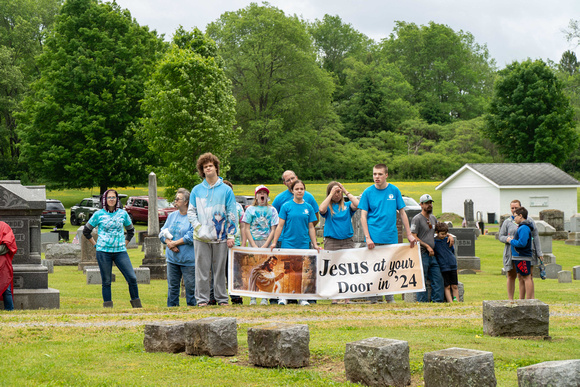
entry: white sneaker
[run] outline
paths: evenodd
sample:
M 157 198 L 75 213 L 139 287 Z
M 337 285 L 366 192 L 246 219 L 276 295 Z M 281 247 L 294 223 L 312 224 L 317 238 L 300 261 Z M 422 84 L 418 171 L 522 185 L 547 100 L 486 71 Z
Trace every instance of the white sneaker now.
M 278 301 L 278 305 L 287 305 L 287 300 L 284 298 L 279 298 Z
M 300 303 L 301 306 L 308 306 L 311 304 L 306 300 L 301 300 Z
M 250 303 L 250 305 L 255 305 L 257 304 L 256 299 L 257 298 L 251 298 Z
M 260 303 L 260 305 L 268 305 L 268 299 L 263 298 Z

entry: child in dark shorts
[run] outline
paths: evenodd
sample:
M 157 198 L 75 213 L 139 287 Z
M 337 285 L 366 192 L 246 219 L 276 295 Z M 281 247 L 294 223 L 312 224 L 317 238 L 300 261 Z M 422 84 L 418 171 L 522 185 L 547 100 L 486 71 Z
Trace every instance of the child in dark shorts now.
M 528 211 L 525 207 L 520 207 L 514 211 L 514 222 L 519 225 L 513 237 L 508 237 L 506 242 L 511 244 L 512 262 L 517 272 L 519 283 L 520 299 L 524 298 L 524 294 L 527 299 L 531 298 L 533 293 L 533 279 L 531 275 L 532 245 L 532 233 L 535 227 L 528 218 Z
M 458 286 L 457 263 L 453 246 L 449 246 L 448 241 L 448 226 L 444 223 L 438 222 L 435 227 L 435 245 L 434 249 L 436 258 L 440 267 L 441 273 L 444 280 L 444 290 L 446 301 L 451 302 L 458 301 Z

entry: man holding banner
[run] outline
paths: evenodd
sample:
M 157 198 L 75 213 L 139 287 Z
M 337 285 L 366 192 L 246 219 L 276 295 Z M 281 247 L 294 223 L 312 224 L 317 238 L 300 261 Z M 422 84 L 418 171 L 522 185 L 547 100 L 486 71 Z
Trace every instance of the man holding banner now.
M 399 189 L 386 181 L 388 176 L 388 167 L 384 164 L 378 164 L 373 167 L 373 180 L 375 184 L 369 187 L 363 192 L 358 206 L 361 211 L 361 224 L 365 237 L 367 247 L 370 251 L 377 246 L 394 244 L 398 243 L 398 233 L 396 223 L 396 216 L 398 211 L 406 231 L 410 246 L 414 247 L 416 239 L 411 233 L 407 216 L 404 209 L 405 205 Z M 392 295 L 386 295 L 385 300 L 390 303 L 395 301 Z

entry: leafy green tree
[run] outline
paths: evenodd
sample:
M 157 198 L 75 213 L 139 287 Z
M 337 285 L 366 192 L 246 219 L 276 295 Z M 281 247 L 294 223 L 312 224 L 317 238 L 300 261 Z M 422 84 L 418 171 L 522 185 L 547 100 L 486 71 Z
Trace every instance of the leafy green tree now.
M 151 79 L 147 84 L 142 109 L 145 116 L 141 122 L 140 132 L 151 149 L 162 162 L 161 168 L 163 181 L 168 187 L 168 196 L 179 187 L 191 188 L 198 179 L 195 174 L 197 157 L 201 154 L 210 151 L 218 156 L 222 164 L 219 172 L 227 171 L 227 160 L 237 140 L 240 130 L 234 128 L 235 120 L 235 100 L 232 94 L 230 80 L 224 75 L 223 62 L 217 54 L 215 43 L 202 34 L 197 28 L 187 33 L 181 26 L 174 35 L 172 47 L 157 64 Z
M 346 67 L 345 59 L 349 57 L 362 58 L 368 53 L 373 43 L 367 36 L 354 29 L 351 24 L 345 24 L 338 15 L 334 16 L 326 14 L 322 20 L 316 20 L 309 26 L 309 30 L 314 39 L 315 44 L 323 68 L 336 76 L 338 85 L 344 85 L 347 77 L 344 71 Z
M 578 72 L 580 65 L 578 61 L 575 53 L 569 50 L 563 53 L 559 65 L 559 69 L 564 72 L 572 76 Z
M 495 63 L 490 57 L 486 46 L 477 44 L 472 34 L 462 31 L 456 32 L 447 26 L 431 22 L 426 26 L 418 26 L 413 23 L 397 22 L 393 33 L 382 44 L 382 50 L 389 62 L 394 63 L 399 67 L 405 78 L 414 88 L 412 102 L 420 108 L 422 118 L 431 123 L 443 123 L 458 119 L 470 119 L 481 115 L 491 94 L 495 68 Z
M 226 12 L 216 21 L 208 25 L 207 34 L 216 42 L 219 53 L 225 61 L 225 70 L 233 85 L 233 92 L 237 102 L 236 111 L 236 120 L 243 129 L 239 144 L 232 154 L 230 178 L 245 182 L 264 182 L 278 180 L 284 169 L 295 169 L 299 175 L 312 152 L 313 144 L 324 118 L 330 116 L 330 102 L 334 86 L 331 77 L 316 63 L 316 51 L 304 21 L 295 16 L 287 16 L 280 10 L 266 4 L 262 6 L 253 3 L 247 7 L 234 12 Z
M 14 115 L 20 102 L 29 89 L 29 84 L 40 75 L 35 62 L 35 57 L 40 54 L 48 30 L 53 23 L 60 6 L 61 0 L 0 0 L 0 178 L 21 179 L 26 171 L 25 165 L 19 161 L 20 151 L 19 146 L 20 140 L 16 130 L 16 120 Z
M 103 4 L 95 0 L 68 0 L 63 6 L 38 62 L 42 76 L 33 86 L 34 94 L 25 100 L 19 127 L 23 142 L 23 156 L 40 178 L 52 185 L 73 188 L 99 186 L 101 193 L 111 186 L 126 186 L 145 182 L 147 177 L 147 149 L 135 136 L 132 126 L 141 117 L 140 102 L 143 98 L 144 83 L 151 71 L 159 52 L 164 48 L 163 40 L 145 27 L 139 26 L 127 10 L 122 10 L 115 2 Z
M 551 69 L 541 60 L 520 62 L 514 62 L 499 72 L 499 77 L 494 87 L 494 94 L 486 118 L 485 132 L 507 160 L 514 162 L 549 162 L 559 166 L 578 145 L 578 136 L 575 130 L 574 114 L 568 99 L 563 91 L 563 86 Z

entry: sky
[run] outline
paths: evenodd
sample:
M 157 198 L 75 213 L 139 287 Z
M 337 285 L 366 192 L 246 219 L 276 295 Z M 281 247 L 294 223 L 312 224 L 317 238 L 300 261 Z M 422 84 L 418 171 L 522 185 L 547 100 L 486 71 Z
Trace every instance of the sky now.
M 564 32 L 571 19 L 580 20 L 580 0 L 485 0 L 291 0 L 270 0 L 269 4 L 283 10 L 286 15 L 297 15 L 309 21 L 321 20 L 325 14 L 338 15 L 342 20 L 360 32 L 377 41 L 387 37 L 393 30 L 396 21 L 412 22 L 418 25 L 426 25 L 431 21 L 449 26 L 456 31 L 462 30 L 471 33 L 478 44 L 486 44 L 491 57 L 495 59 L 499 69 L 514 61 L 522 61 L 528 58 L 559 61 L 564 50 L 572 50 L 580 57 L 580 49 L 573 43 L 567 43 Z M 170 39 L 180 24 L 188 31 L 195 27 L 205 32 L 207 24 L 218 19 L 223 12 L 236 11 L 249 5 L 252 1 L 240 0 L 115 0 L 121 7 L 128 9 L 140 25 L 146 25 Z

